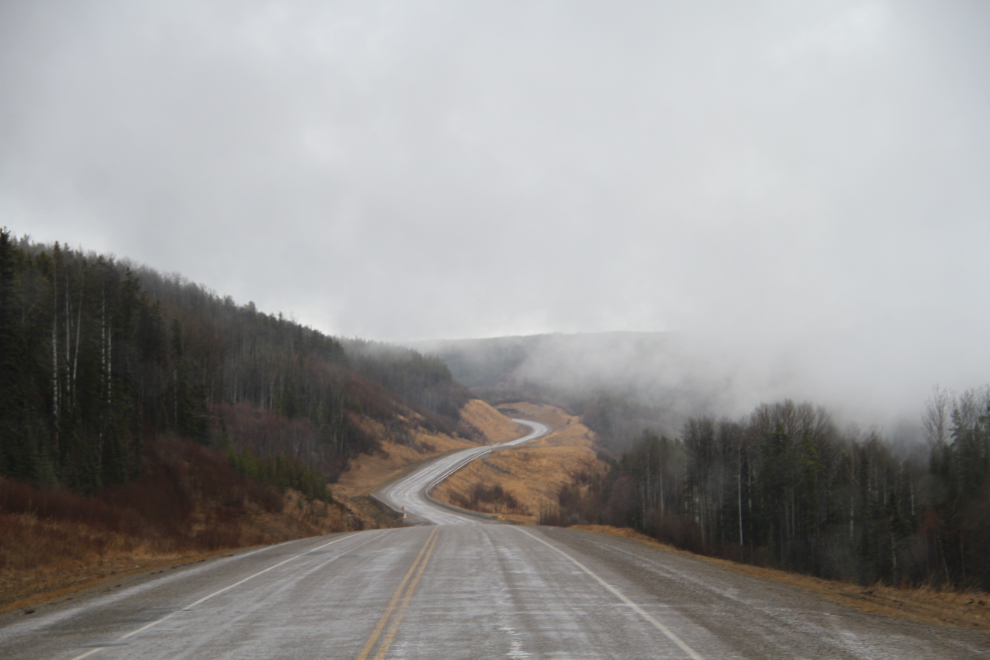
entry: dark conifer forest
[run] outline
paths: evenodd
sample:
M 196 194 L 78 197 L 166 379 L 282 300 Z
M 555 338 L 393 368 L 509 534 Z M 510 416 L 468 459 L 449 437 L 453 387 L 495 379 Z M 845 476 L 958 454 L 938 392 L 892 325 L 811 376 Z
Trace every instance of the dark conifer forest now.
M 409 437 L 409 425 L 422 424 L 443 432 L 471 434 L 459 418 L 459 408 L 471 395 L 453 380 L 444 363 L 409 350 L 385 347 L 359 349 L 352 360 L 340 341 L 281 317 L 258 312 L 252 302 L 242 306 L 175 275 L 165 275 L 106 256 L 18 240 L 3 230 L 0 241 L 0 476 L 91 495 L 142 475 L 146 441 L 164 436 L 179 438 L 227 452 L 230 464 L 243 474 L 280 487 L 297 487 L 311 496 L 326 497 L 326 480 L 334 481 L 353 456 L 375 450 L 377 439 L 362 429 L 360 418 L 376 419 L 400 442 Z
M 909 451 L 891 446 L 877 433 L 842 432 L 825 409 L 790 401 L 760 405 L 742 422 L 703 416 L 689 418 L 677 440 L 646 431 L 603 477 L 585 475 L 559 493 L 559 509 L 543 513 L 547 524 L 601 523 L 638 529 L 660 540 L 691 551 L 863 584 L 883 583 L 897 585 L 936 584 L 990 589 L 990 397 L 984 388 L 954 396 L 938 390 L 928 403 L 923 422 L 929 445 Z

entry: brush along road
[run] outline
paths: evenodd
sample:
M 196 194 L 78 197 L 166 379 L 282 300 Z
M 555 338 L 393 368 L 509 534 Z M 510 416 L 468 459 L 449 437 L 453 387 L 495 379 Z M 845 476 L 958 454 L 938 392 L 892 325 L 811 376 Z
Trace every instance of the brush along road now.
M 312 538 L 238 553 L 151 575 L 130 576 L 118 586 L 113 581 L 75 599 L 38 606 L 33 613 L 13 612 L 0 617 L 0 657 L 72 659 L 191 658 L 606 658 L 990 658 L 990 636 L 983 633 L 927 625 L 865 613 L 823 601 L 793 588 L 729 571 L 685 555 L 648 547 L 633 540 L 564 529 L 491 524 L 466 515 L 453 524 L 423 525 Z M 428 520 L 451 511 L 440 509 L 418 513 Z

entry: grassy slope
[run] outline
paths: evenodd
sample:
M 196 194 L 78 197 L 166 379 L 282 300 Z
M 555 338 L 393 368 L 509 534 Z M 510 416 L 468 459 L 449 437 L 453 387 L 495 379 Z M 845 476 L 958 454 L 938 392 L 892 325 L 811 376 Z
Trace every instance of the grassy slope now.
M 63 491 L 42 490 L 17 482 L 0 479 L 0 612 L 71 591 L 114 576 L 191 561 L 225 549 L 278 542 L 353 528 L 355 522 L 340 505 L 307 500 L 292 490 L 284 495 L 235 474 L 221 454 L 187 442 L 162 438 L 149 444 L 146 472 L 136 480 L 109 489 L 94 499 Z
M 593 446 L 593 433 L 576 418 L 553 406 L 525 403 L 513 403 L 498 407 L 503 413 L 544 423 L 554 429 L 550 434 L 522 446 L 502 450 L 475 461 L 445 481 L 433 492 L 433 496 L 444 502 L 488 513 L 500 514 L 506 519 L 528 524 L 536 524 L 541 509 L 556 505 L 559 488 L 573 481 L 575 476 L 583 472 L 601 473 L 606 467 L 596 456 Z
M 478 431 L 481 437 L 478 442 L 439 433 L 415 432 L 408 444 L 401 445 L 387 440 L 381 442 L 380 450 L 369 455 L 362 455 L 352 460 L 349 468 L 332 487 L 333 497 L 346 502 L 367 495 L 426 460 L 456 450 L 500 442 L 517 437 L 525 431 L 496 410 L 480 400 L 471 400 L 461 410 L 462 419 Z M 376 422 L 366 419 L 366 430 L 380 437 L 387 437 Z

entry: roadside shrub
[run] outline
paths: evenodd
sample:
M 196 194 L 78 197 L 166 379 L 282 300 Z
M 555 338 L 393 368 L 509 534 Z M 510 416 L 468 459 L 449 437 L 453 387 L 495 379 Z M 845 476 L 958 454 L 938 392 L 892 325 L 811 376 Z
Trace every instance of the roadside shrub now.
M 479 511 L 497 511 L 511 513 L 525 513 L 525 510 L 514 496 L 500 485 L 496 484 L 489 486 L 477 481 L 470 490 L 468 496 L 454 494 L 451 499 L 456 505 L 467 509 Z

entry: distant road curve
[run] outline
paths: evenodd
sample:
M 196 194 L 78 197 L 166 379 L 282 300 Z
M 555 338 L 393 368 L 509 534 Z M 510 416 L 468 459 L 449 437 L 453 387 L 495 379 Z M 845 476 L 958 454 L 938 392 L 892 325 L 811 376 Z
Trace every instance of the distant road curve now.
M 419 467 L 413 472 L 373 493 L 374 497 L 396 511 L 405 513 L 409 523 L 448 525 L 455 524 L 478 524 L 484 517 L 462 513 L 442 507 L 428 497 L 428 492 L 449 476 L 472 461 L 497 450 L 522 444 L 546 435 L 550 430 L 547 426 L 531 420 L 513 419 L 516 423 L 530 427 L 532 432 L 515 440 L 493 445 L 467 449 L 438 458 Z

